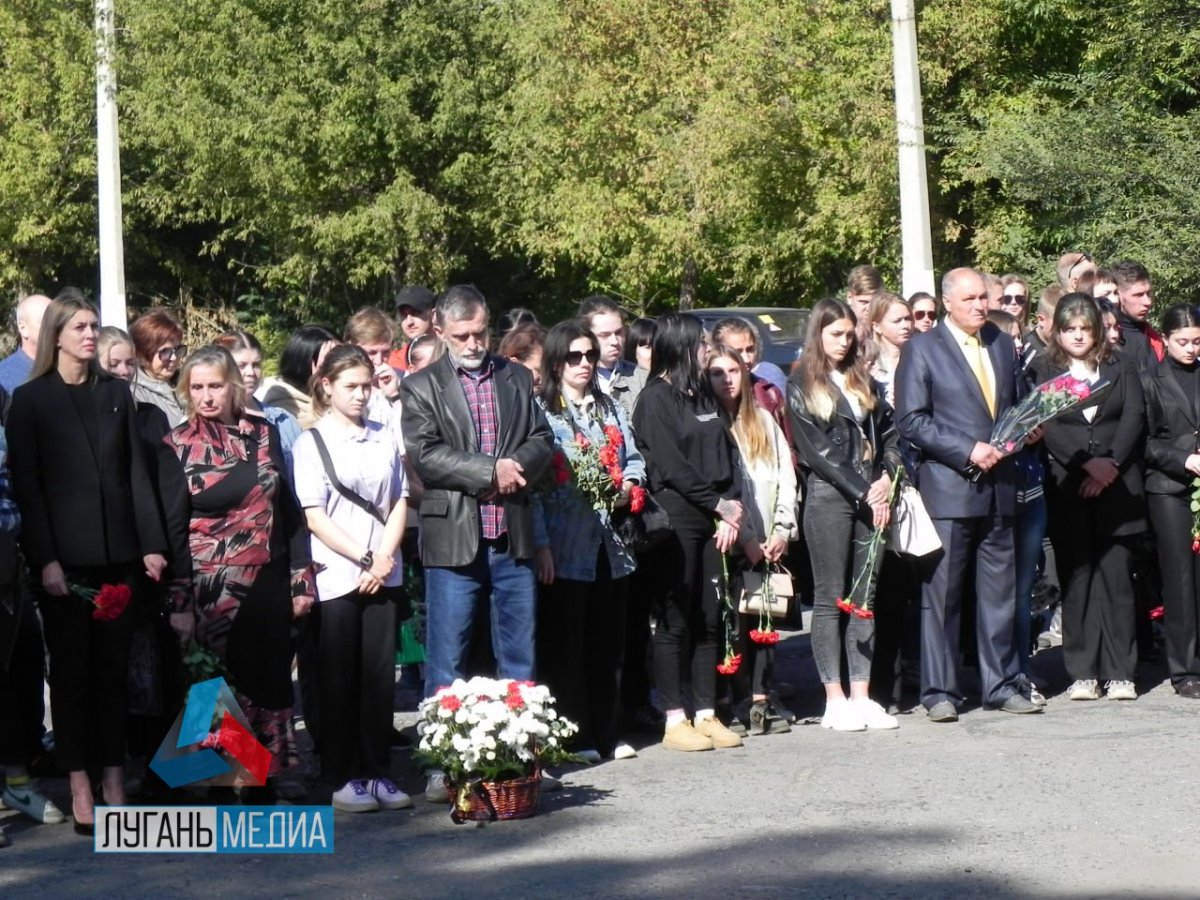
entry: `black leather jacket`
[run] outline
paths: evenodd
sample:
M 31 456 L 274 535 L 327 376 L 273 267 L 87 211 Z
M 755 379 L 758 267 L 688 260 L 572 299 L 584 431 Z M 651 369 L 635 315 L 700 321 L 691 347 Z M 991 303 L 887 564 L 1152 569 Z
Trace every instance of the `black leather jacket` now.
M 902 463 L 892 412 L 874 382 L 870 381 L 876 402 L 860 429 L 846 399 L 838 392 L 836 413 L 827 421 L 818 418 L 810 412 L 805 401 L 803 374 L 798 372 L 788 381 L 787 400 L 792 423 L 792 442 L 801 468 L 809 478 L 816 477 L 834 486 L 857 508 L 863 508 L 870 485 L 884 471 L 894 478 Z M 869 442 L 872 451 L 868 460 L 863 439 Z

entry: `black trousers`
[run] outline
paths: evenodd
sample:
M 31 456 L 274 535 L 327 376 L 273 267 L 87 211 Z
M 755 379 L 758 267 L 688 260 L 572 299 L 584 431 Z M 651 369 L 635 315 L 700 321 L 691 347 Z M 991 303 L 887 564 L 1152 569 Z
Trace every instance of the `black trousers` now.
M 42 633 L 35 606 L 31 597 L 21 595 L 15 584 L 13 590 L 14 611 L 10 613 L 4 603 L 0 601 L 0 616 L 10 620 L 5 623 L 5 633 L 11 635 L 11 655 L 6 662 L 0 657 L 0 765 L 7 763 L 25 764 L 42 752 L 41 738 L 44 715 L 44 693 L 45 657 Z
M 560 714 L 577 723 L 580 730 L 571 741 L 576 749 L 594 749 L 605 755 L 609 755 L 619 739 L 619 702 L 625 632 L 625 614 L 629 578 L 612 579 L 605 549 L 601 546 L 596 578 L 592 583 L 557 578 L 552 585 L 539 585 L 536 634 L 538 680 L 548 685 L 557 700 Z
M 651 671 L 651 595 L 655 589 L 653 569 L 658 563 L 653 553 L 638 557 L 638 568 L 628 579 L 622 674 L 620 689 L 622 707 L 629 712 L 650 703 L 650 693 L 653 686 Z
M 40 589 L 40 579 L 35 593 L 42 616 L 49 655 L 49 682 L 57 761 L 67 771 L 82 771 L 92 766 L 122 766 L 126 758 L 127 672 L 134 617 L 131 605 L 113 622 L 92 619 L 93 603 L 72 593 L 65 597 L 53 597 Z M 140 570 L 131 565 L 101 569 L 71 569 L 66 572 L 68 582 L 94 588 L 107 584 L 126 583 L 134 590 Z
M 660 546 L 657 556 L 658 585 L 652 598 L 652 612 L 656 625 L 653 641 L 655 681 L 664 707 L 669 710 L 683 708 L 681 680 L 684 665 L 690 669 L 691 692 L 696 709 L 713 709 L 715 704 L 716 673 L 721 641 L 719 634 L 721 613 L 717 585 L 721 577 L 721 559 L 713 541 L 715 529 L 712 517 L 672 491 L 667 490 L 655 496 L 670 517 L 673 535 Z
M 374 595 L 350 594 L 317 603 L 313 609 L 317 654 L 317 690 L 321 719 L 321 753 L 322 775 L 329 783 L 339 786 L 354 778 L 380 778 L 389 776 L 391 735 L 395 676 L 395 643 L 398 590 L 386 588 Z
M 1149 494 L 1147 498 L 1151 520 L 1155 531 L 1163 588 L 1165 642 L 1169 677 L 1176 686 L 1189 679 L 1200 679 L 1200 555 L 1192 552 L 1192 519 L 1188 496 Z
M 1092 534 L 1087 527 L 1056 531 L 1055 542 L 1059 577 L 1063 586 L 1062 603 L 1063 657 L 1066 670 L 1072 679 L 1134 680 L 1137 660 L 1133 587 L 1130 573 L 1131 550 L 1126 542 Z
M 932 519 L 943 547 L 927 575 L 922 588 L 921 701 L 928 710 L 943 700 L 959 705 L 963 699 L 958 678 L 960 623 L 969 570 L 974 560 L 976 608 L 975 628 L 983 704 L 997 707 L 1017 691 L 1021 676 L 1014 638 L 1016 592 L 1013 517 L 990 516 L 958 519 Z
M 902 689 L 902 659 L 915 660 L 918 654 L 910 635 L 914 632 L 912 626 L 919 612 L 920 584 L 918 578 L 918 559 L 888 551 L 884 554 L 874 601 L 875 625 L 874 650 L 871 669 L 871 697 L 885 707 L 900 704 Z

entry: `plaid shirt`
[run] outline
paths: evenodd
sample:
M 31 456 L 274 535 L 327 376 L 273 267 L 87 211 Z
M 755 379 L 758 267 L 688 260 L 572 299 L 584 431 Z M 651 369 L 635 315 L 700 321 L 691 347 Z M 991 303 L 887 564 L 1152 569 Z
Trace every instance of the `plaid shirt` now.
M 471 413 L 476 435 L 478 453 L 495 456 L 498 442 L 498 424 L 493 363 L 490 358 L 476 377 L 460 367 L 456 370 Z M 496 539 L 506 532 L 503 505 L 497 500 L 478 502 L 483 539 Z

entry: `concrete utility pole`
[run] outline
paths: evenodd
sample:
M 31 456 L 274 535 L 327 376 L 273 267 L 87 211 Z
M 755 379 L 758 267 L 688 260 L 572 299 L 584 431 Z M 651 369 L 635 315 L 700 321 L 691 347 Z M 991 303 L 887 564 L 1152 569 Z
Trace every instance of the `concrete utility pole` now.
M 922 107 L 917 54 L 916 18 L 914 0 L 891 0 L 894 60 L 895 101 L 897 126 L 902 248 L 902 293 L 906 298 L 918 290 L 936 294 L 933 269 Z
M 123 250 L 123 235 L 116 77 L 112 65 L 115 52 L 115 30 L 113 0 L 95 0 L 97 143 L 98 187 L 98 220 L 100 263 L 100 314 L 102 324 L 126 329 L 127 319 Z

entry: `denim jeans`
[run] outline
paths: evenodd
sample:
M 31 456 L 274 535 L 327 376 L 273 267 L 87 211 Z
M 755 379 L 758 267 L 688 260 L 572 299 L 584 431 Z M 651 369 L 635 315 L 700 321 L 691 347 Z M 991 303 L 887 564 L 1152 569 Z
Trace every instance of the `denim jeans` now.
M 503 553 L 495 543 L 481 540 L 478 553 L 472 563 L 462 567 L 426 567 L 424 571 L 426 595 L 426 653 L 425 694 L 430 697 L 441 687 L 448 686 L 457 678 L 466 678 L 465 666 L 471 642 L 476 605 L 480 598 L 489 596 L 492 645 L 496 660 L 498 677 L 525 680 L 534 678 L 534 628 L 536 605 L 536 586 L 532 559 L 514 559 L 507 551 L 507 541 Z
M 1047 513 L 1045 496 L 1040 496 L 1019 508 L 1014 529 L 1016 572 L 1016 610 L 1014 628 L 1014 636 L 1022 675 L 1028 677 L 1030 673 L 1031 625 L 1032 592 L 1047 525 Z

